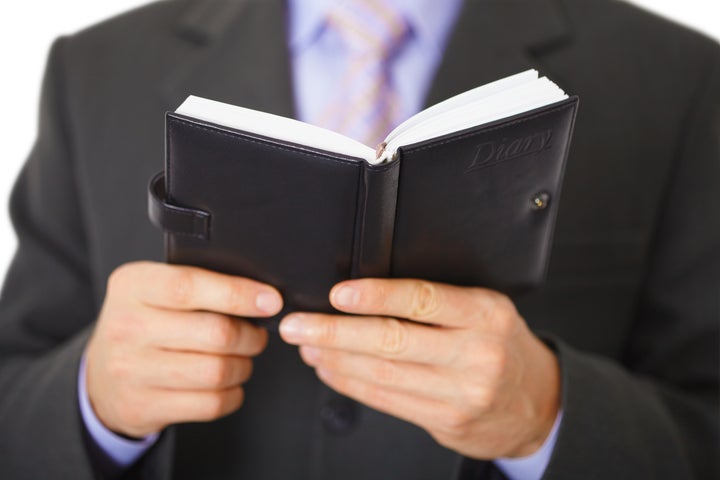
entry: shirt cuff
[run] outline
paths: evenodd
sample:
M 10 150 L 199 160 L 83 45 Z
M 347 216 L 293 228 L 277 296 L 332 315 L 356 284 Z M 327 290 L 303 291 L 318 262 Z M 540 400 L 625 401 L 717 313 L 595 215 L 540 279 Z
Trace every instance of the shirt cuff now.
M 556 443 L 557 435 L 562 418 L 562 409 L 558 413 L 551 431 L 543 444 L 538 451 L 526 457 L 514 458 L 503 458 L 497 459 L 493 462 L 502 473 L 511 480 L 539 480 L 542 478 L 550 459 Z
M 78 380 L 78 393 L 80 410 L 83 421 L 90 438 L 101 451 L 121 469 L 129 467 L 134 463 L 150 448 L 155 444 L 160 434 L 156 433 L 139 440 L 134 440 L 122 437 L 109 430 L 97 417 L 90 403 L 86 385 L 86 372 L 87 368 L 86 355 L 83 355 L 80 365 Z

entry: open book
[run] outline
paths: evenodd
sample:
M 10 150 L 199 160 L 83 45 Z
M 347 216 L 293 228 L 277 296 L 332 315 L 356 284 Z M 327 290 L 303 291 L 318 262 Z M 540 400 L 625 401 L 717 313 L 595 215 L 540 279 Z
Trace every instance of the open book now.
M 412 277 L 463 285 L 483 286 L 511 293 L 536 286 L 544 279 L 565 164 L 577 107 L 577 97 L 568 97 L 557 85 L 531 70 L 470 90 L 420 112 L 397 127 L 380 146 L 368 146 L 331 131 L 290 119 L 192 96 L 166 118 L 166 168 L 150 184 L 150 219 L 166 232 L 166 260 L 254 278 L 280 288 L 288 310 L 331 311 L 327 294 L 334 283 L 352 277 Z

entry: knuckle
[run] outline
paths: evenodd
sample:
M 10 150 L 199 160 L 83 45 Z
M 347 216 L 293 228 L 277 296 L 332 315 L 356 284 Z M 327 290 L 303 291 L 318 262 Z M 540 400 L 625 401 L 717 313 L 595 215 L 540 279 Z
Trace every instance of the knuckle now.
M 407 344 L 407 327 L 405 323 L 397 319 L 389 318 L 383 321 L 382 333 L 378 347 L 377 347 L 380 353 L 393 356 L 401 354 L 406 350 Z
M 108 276 L 107 283 L 107 291 L 109 295 L 119 290 L 121 290 L 124 284 L 125 271 L 125 267 L 121 266 L 116 269 Z
M 462 387 L 464 399 L 464 404 L 470 408 L 473 412 L 483 413 L 489 410 L 493 405 L 495 397 L 494 390 L 486 385 L 475 382 L 467 382 Z
M 251 342 L 248 350 L 247 355 L 254 356 L 258 355 L 263 352 L 266 348 L 268 344 L 269 340 L 269 334 L 265 329 L 248 324 L 245 324 L 245 328 L 254 328 L 257 334 L 258 335 L 254 335 L 255 341 Z
M 360 397 L 365 399 L 367 404 L 371 405 L 375 408 L 381 410 L 385 409 L 388 404 L 388 398 L 385 390 L 381 387 L 374 385 L 368 384 L 363 387 L 363 391 Z
M 215 392 L 208 395 L 204 405 L 205 415 L 212 420 L 226 415 L 240 407 L 243 400 L 243 390 L 239 387 L 227 391 Z
M 126 380 L 130 377 L 133 370 L 128 363 L 122 357 L 115 355 L 110 358 L 106 365 L 106 373 L 109 377 L 115 379 L 118 383 Z
M 225 351 L 231 348 L 237 343 L 239 335 L 238 328 L 234 320 L 226 316 L 213 314 L 208 314 L 208 335 L 210 344 L 215 348 L 221 351 Z
M 501 336 L 508 336 L 515 332 L 517 325 L 517 313 L 513 303 L 507 296 L 495 292 L 491 297 L 486 316 L 490 322 L 494 331 Z
M 499 381 L 505 374 L 509 365 L 510 357 L 508 352 L 503 345 L 489 342 L 485 342 L 482 347 L 475 352 L 471 354 L 467 365 L 475 378 L 482 377 L 487 382 L 488 380 L 494 382 Z
M 117 267 L 108 277 L 107 286 L 108 284 L 108 291 L 113 291 L 124 286 L 134 274 L 135 270 L 140 267 L 140 264 L 134 263 L 127 263 Z
M 367 294 L 363 296 L 363 302 L 367 303 L 370 310 L 380 312 L 384 311 L 387 309 L 392 293 L 387 283 L 383 281 L 368 280 L 367 285 L 372 287 L 366 290 Z
M 126 292 L 139 285 L 140 287 L 156 280 L 156 275 L 159 268 L 168 268 L 165 266 L 159 266 L 153 262 L 141 261 L 130 262 L 120 265 L 109 274 L 107 282 L 108 293 L 121 292 Z
M 479 413 L 486 413 L 492 410 L 495 404 L 497 397 L 496 391 L 494 388 L 487 387 L 483 388 L 479 388 L 474 392 L 474 396 L 470 400 L 470 404 L 473 410 Z
M 233 320 L 235 331 L 235 341 L 238 346 L 236 353 L 249 356 L 256 356 L 263 352 L 267 346 L 268 342 L 268 334 L 267 330 L 243 320 Z
M 244 389 L 241 387 L 236 387 L 228 394 L 230 398 L 229 399 L 228 404 L 231 412 L 232 411 L 236 410 L 241 407 L 244 402 Z
M 484 345 L 480 344 L 479 348 L 477 347 L 470 350 L 466 349 L 460 357 L 459 367 L 465 367 L 470 372 L 475 375 L 484 368 L 485 360 L 487 354 Z
M 107 278 L 104 306 L 112 305 L 116 305 L 129 297 L 132 292 L 132 285 L 137 282 L 135 281 L 137 266 L 133 264 L 125 264 L 116 268 Z
M 207 398 L 204 403 L 204 409 L 205 415 L 209 418 L 214 419 L 223 416 L 226 410 L 226 401 L 225 397 L 224 392 L 213 392 L 207 396 Z
M 216 357 L 210 357 L 207 362 L 207 363 L 202 372 L 202 376 L 205 384 L 212 387 L 221 387 L 227 384 L 231 378 L 233 369 L 231 364 L 232 363 L 225 359 Z
M 239 359 L 239 369 L 240 373 L 238 381 L 239 384 L 242 384 L 248 381 L 251 377 L 254 369 L 254 365 L 251 359 Z
M 461 437 L 466 435 L 472 422 L 472 417 L 464 410 L 456 408 L 450 408 L 445 414 L 442 428 L 442 432 L 446 435 L 453 437 Z
M 244 301 L 247 294 L 246 290 L 236 282 L 228 282 L 224 295 L 224 310 L 228 312 L 235 312 L 240 313 L 244 311 L 244 305 L 248 302 Z
M 321 325 L 318 332 L 318 339 L 321 344 L 326 345 L 334 345 L 336 341 L 338 333 L 338 324 L 337 320 L 333 317 L 328 317 L 322 321 Z
M 344 371 L 344 366 L 340 355 L 336 352 L 332 350 L 319 348 L 316 352 L 316 357 L 314 360 L 315 368 L 320 367 L 328 371 L 336 372 L 340 372 Z
M 105 338 L 112 344 L 117 345 L 126 343 L 133 338 L 136 327 L 137 320 L 133 316 L 111 313 L 102 317 L 103 329 Z
M 167 367 L 163 372 L 163 375 L 170 383 L 175 385 L 190 386 L 195 384 L 197 379 L 195 377 L 195 371 L 184 368 L 181 365 L 173 364 Z
M 169 300 L 173 305 L 181 307 L 189 305 L 192 301 L 194 290 L 194 275 L 190 270 L 182 268 L 175 271 L 168 283 L 168 294 Z
M 498 397 L 496 389 L 492 388 L 486 388 L 476 399 L 475 405 L 476 410 L 482 413 L 485 413 L 493 410 L 495 406 Z
M 436 314 L 439 309 L 440 304 L 438 291 L 433 283 L 424 281 L 418 281 L 413 292 L 410 314 L 412 318 L 421 320 L 424 319 L 429 318 Z
M 493 322 L 494 326 L 494 330 L 498 337 L 503 338 L 509 338 L 512 336 L 514 329 L 514 324 L 513 320 L 507 317 L 501 316 L 496 316 Z
M 394 362 L 387 360 L 379 360 L 373 370 L 373 378 L 382 385 L 394 385 L 398 379 L 398 370 L 397 366 Z
M 494 380 L 498 380 L 503 377 L 508 368 L 509 360 L 509 356 L 507 350 L 499 346 L 497 346 L 491 350 L 488 355 L 488 359 L 486 361 L 486 372 L 489 377 Z
M 447 434 L 443 429 L 439 428 L 428 428 L 427 430 L 429 434 L 435 441 L 437 443 L 447 448 L 452 449 L 455 442 L 455 438 Z

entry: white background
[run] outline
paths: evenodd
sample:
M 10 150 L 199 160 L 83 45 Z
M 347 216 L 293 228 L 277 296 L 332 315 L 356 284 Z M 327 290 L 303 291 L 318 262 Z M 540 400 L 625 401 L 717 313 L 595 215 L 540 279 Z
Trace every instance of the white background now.
M 0 117 L 0 137 L 1 141 L 0 174 L 0 283 L 15 247 L 15 237 L 11 228 L 7 212 L 8 195 L 13 182 L 32 144 L 36 129 L 38 93 L 48 47 L 56 36 L 72 32 L 105 18 L 147 2 L 143 0 L 26 0 L 19 2 L 12 2 L 3 9 L 0 31 L 0 91 L 2 97 Z M 720 39 L 720 0 L 632 0 L 636 3 L 656 11 L 668 17 L 694 27 Z

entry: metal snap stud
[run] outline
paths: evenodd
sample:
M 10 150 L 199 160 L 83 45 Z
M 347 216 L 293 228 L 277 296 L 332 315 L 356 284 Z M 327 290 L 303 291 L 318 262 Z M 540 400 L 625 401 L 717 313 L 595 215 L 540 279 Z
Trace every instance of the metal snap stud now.
M 550 199 L 550 195 L 545 192 L 540 192 L 532 196 L 531 201 L 532 208 L 535 210 L 541 210 L 545 209 L 549 205 Z

